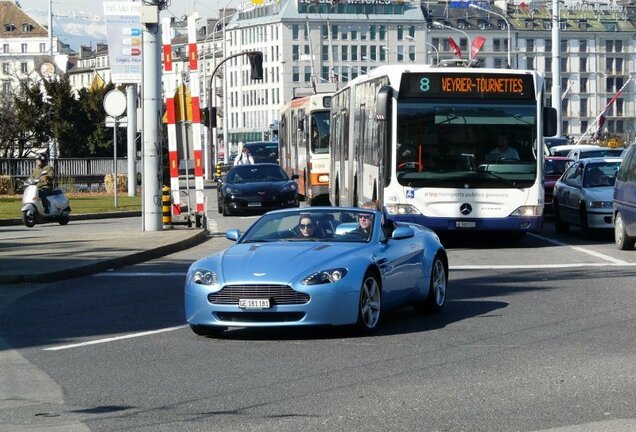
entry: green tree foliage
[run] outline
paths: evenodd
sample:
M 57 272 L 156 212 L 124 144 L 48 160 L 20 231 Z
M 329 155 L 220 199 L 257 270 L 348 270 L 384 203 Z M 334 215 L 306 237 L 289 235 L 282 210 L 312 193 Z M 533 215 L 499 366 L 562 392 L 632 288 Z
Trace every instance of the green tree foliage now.
M 114 84 L 110 83 L 102 88 L 90 89 L 81 89 L 79 92 L 79 99 L 82 110 L 87 120 L 82 126 L 82 136 L 86 137 L 85 145 L 89 155 L 97 157 L 103 157 L 112 156 L 113 150 L 112 128 L 106 128 L 104 120 L 106 115 L 103 105 L 103 101 L 106 94 L 115 88 Z M 120 144 L 117 149 L 120 150 Z M 118 138 L 118 145 L 120 140 Z
M 28 157 L 41 148 L 47 148 L 51 139 L 57 143 L 58 157 L 107 157 L 113 155 L 112 129 L 105 126 L 104 122 L 106 115 L 103 105 L 103 99 L 107 92 L 116 87 L 111 83 L 101 88 L 83 89 L 76 93 L 72 88 L 67 78 L 53 80 L 46 80 L 36 83 L 26 80 L 22 81 L 19 88 L 14 95 L 0 97 L 0 157 Z M 118 150 L 126 150 L 126 135 L 123 135 L 118 141 Z M 118 154 L 125 156 L 125 151 Z

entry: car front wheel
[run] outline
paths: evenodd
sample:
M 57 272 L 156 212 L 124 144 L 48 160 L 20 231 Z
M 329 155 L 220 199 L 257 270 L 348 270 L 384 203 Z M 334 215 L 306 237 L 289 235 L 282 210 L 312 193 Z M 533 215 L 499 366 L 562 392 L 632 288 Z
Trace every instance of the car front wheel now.
M 358 329 L 364 333 L 371 333 L 377 329 L 380 320 L 382 300 L 381 295 L 381 290 L 376 276 L 371 273 L 367 273 L 364 278 L 361 288 L 360 298 L 358 312 Z
M 615 241 L 616 245 L 619 250 L 624 250 L 633 249 L 636 242 L 636 239 L 627 235 L 624 222 L 621 213 L 617 211 L 615 218 L 614 227 L 614 231 Z

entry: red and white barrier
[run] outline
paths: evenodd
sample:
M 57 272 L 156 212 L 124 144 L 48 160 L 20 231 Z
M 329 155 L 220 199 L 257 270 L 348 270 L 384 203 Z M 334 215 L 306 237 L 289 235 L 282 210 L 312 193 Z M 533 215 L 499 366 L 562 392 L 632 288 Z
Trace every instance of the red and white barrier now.
M 196 16 L 192 15 L 188 17 L 188 51 L 190 75 L 190 89 L 192 105 L 192 120 L 191 124 L 192 130 L 192 140 L 194 156 L 195 181 L 196 201 L 196 212 L 201 215 L 205 214 L 204 201 L 203 166 L 202 144 L 201 135 L 202 134 L 200 112 L 200 87 L 197 44 L 196 33 Z

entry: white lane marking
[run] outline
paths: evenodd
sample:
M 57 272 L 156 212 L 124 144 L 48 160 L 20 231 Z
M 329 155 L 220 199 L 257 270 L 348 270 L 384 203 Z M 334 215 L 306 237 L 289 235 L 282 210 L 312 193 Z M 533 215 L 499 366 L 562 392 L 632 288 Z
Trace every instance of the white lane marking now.
M 568 264 L 548 264 L 526 265 L 467 265 L 449 266 L 449 270 L 486 270 L 509 269 L 513 270 L 517 269 L 521 270 L 536 269 L 560 269 L 571 268 L 594 267 L 636 267 L 636 263 L 610 263 L 612 264 L 604 263 L 572 263 Z
M 92 276 L 105 277 L 115 276 L 118 277 L 145 277 L 168 276 L 185 276 L 187 272 L 121 272 L 107 271 L 109 272 L 97 273 Z
M 556 245 L 569 247 L 574 250 L 585 253 L 592 256 L 606 260 L 615 264 L 624 265 L 632 265 L 626 262 L 595 251 L 577 246 L 573 246 L 563 242 L 545 237 L 535 234 L 530 233 L 530 235 L 541 240 L 543 240 Z
M 79 343 L 45 348 L 42 349 L 45 351 L 56 351 L 69 349 L 86 346 L 107 343 L 127 339 L 140 337 L 173 331 L 183 329 L 188 327 L 188 325 L 179 325 L 181 326 L 172 327 L 161 329 L 143 332 L 120 336 L 101 339 Z
M 207 219 L 208 221 L 208 232 L 213 233 L 219 232 L 218 231 L 218 224 L 216 220 L 208 217 Z

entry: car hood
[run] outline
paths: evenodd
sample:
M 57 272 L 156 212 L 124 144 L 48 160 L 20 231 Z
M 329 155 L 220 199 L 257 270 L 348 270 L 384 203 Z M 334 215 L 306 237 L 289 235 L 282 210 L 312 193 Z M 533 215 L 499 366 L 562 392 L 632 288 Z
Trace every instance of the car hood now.
M 305 277 L 317 271 L 340 267 L 345 267 L 353 251 L 360 248 L 363 244 L 357 243 L 293 242 L 285 242 L 281 243 L 254 243 L 238 244 L 226 250 L 222 255 L 220 262 L 222 280 L 226 283 L 238 283 L 247 281 L 278 282 L 289 282 L 298 277 Z
M 585 194 L 588 201 L 613 201 L 613 186 L 607 186 L 605 187 L 601 187 L 589 188 L 585 189 Z
M 277 192 L 284 186 L 290 182 L 288 179 L 283 181 L 265 182 L 234 183 L 227 183 L 223 186 L 226 186 L 238 189 L 246 193 L 255 193 L 260 191 L 264 191 Z

